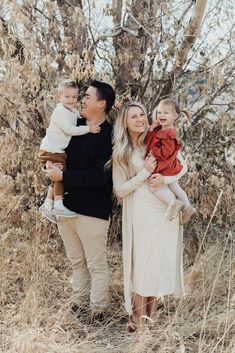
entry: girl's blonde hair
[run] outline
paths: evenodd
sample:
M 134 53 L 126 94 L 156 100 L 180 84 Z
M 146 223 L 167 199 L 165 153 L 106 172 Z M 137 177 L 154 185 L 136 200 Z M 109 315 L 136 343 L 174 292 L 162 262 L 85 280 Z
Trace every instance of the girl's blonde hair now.
M 184 115 L 190 122 L 190 116 L 187 110 L 185 109 L 181 109 L 178 104 L 175 100 L 170 98 L 165 98 L 167 99 L 162 99 L 159 103 L 157 107 L 154 108 L 152 115 L 153 122 L 157 120 L 157 109 L 160 104 L 165 105 L 170 105 L 175 109 L 176 113 L 180 115 L 180 114 L 184 114 Z
M 134 102 L 129 102 L 123 105 L 119 112 L 114 126 L 113 143 L 113 149 L 112 160 L 113 164 L 121 167 L 129 178 L 135 174 L 133 166 L 131 162 L 131 156 L 133 151 L 133 147 L 127 127 L 127 118 L 130 107 L 139 107 L 143 111 L 145 115 L 147 121 L 147 113 L 145 107 L 140 103 L 136 101 L 132 101 Z M 145 131 L 139 135 L 138 140 L 139 147 L 143 147 L 143 153 L 145 153 L 144 147 L 145 145 L 145 139 L 148 129 L 148 124 L 146 125 Z

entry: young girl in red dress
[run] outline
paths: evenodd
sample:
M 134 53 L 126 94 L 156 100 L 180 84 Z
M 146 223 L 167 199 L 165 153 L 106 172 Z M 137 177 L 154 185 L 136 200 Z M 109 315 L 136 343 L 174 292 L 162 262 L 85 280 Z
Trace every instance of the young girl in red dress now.
M 164 176 L 173 176 L 178 174 L 182 170 L 182 166 L 179 160 L 179 152 L 181 148 L 181 144 L 178 140 L 176 130 L 174 127 L 174 123 L 178 116 L 182 112 L 189 117 L 186 111 L 180 111 L 178 104 L 172 99 L 162 99 L 154 111 L 153 116 L 154 123 L 147 135 L 147 154 L 151 152 L 157 161 L 157 165 L 154 173 L 158 173 Z M 197 210 L 191 205 L 187 195 L 176 180 L 175 182 L 169 184 L 158 189 L 153 189 L 151 190 L 156 196 L 169 205 L 168 213 L 170 218 L 173 218 L 182 210 L 181 219 L 181 224 L 186 224 Z

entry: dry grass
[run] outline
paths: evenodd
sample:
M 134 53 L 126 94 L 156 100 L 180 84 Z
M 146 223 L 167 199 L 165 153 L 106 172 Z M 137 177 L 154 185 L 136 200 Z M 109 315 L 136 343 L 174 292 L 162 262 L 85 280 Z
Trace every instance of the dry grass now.
M 1 352 L 8 353 L 102 353 L 148 353 L 152 352 L 167 353 L 231 353 L 235 351 L 235 308 L 234 281 L 235 277 L 234 258 L 234 241 L 230 235 L 205 249 L 197 258 L 197 262 L 186 270 L 186 282 L 187 294 L 184 299 L 167 298 L 159 303 L 157 318 L 151 328 L 145 327 L 139 333 L 129 334 L 126 329 L 126 316 L 123 306 L 122 293 L 121 248 L 116 242 L 109 246 L 109 260 L 111 276 L 111 315 L 102 325 L 88 324 L 86 313 L 77 318 L 69 311 L 72 296 L 70 278 L 72 273 L 56 228 L 40 217 L 35 207 L 25 211 L 20 208 L 22 197 L 4 195 L 2 199 L 1 224 L 1 254 L 0 258 L 1 278 L 0 340 Z
M 183 299 L 165 298 L 159 304 L 156 320 L 151 328 L 147 327 L 135 334 L 129 334 L 126 329 L 127 316 L 123 308 L 122 265 L 120 244 L 116 240 L 120 235 L 120 208 L 117 208 L 111 224 L 109 247 L 108 253 L 111 277 L 111 286 L 110 290 L 111 304 L 110 317 L 101 325 L 88 324 L 88 313 L 76 318 L 69 310 L 72 299 L 70 265 L 66 257 L 63 245 L 55 226 L 42 219 L 37 208 L 44 196 L 46 188 L 42 179 L 40 168 L 35 161 L 37 146 L 30 145 L 19 140 L 8 131 L 3 136 L 0 145 L 1 158 L 0 163 L 0 274 L 1 287 L 0 302 L 0 353 L 154 353 L 235 353 L 235 255 L 234 240 L 232 236 L 234 193 L 234 175 L 231 166 L 222 158 L 226 140 L 232 139 L 230 126 L 231 120 L 227 119 L 226 123 L 218 121 L 214 135 L 209 124 L 205 123 L 203 128 L 207 137 L 204 142 L 203 151 L 199 157 L 195 152 L 192 158 L 192 170 L 183 181 L 185 189 L 194 205 L 199 209 L 198 217 L 185 228 L 184 255 L 185 278 L 187 294 Z M 201 125 L 188 136 L 192 148 L 200 139 Z M 28 131 L 23 132 L 29 138 Z M 195 167 L 193 161 L 198 161 Z

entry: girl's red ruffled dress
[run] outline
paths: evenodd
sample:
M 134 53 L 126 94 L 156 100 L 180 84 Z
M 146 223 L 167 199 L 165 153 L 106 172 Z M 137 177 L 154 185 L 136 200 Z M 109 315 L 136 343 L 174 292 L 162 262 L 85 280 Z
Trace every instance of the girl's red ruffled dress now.
M 177 137 L 176 130 L 169 128 L 163 130 L 161 125 L 158 125 L 153 131 L 149 131 L 146 138 L 147 150 L 147 155 L 151 151 L 153 156 L 157 161 L 157 166 L 153 173 L 159 173 L 165 176 L 170 176 L 177 175 L 183 168 L 181 164 L 177 158 L 178 151 L 181 149 L 181 145 Z

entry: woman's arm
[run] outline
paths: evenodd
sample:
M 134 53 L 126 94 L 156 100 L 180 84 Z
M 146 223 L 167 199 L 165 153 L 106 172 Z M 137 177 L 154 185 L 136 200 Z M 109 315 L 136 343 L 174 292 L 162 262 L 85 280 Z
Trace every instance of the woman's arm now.
M 126 175 L 125 171 L 119 166 L 115 165 L 113 165 L 113 181 L 114 189 L 118 197 L 122 198 L 124 197 L 138 188 L 151 174 L 155 169 L 157 163 L 155 159 L 152 155 L 150 155 L 145 158 L 144 164 L 144 168 L 133 177 L 129 179 Z
M 118 197 L 122 198 L 124 197 L 138 188 L 151 174 L 152 173 L 148 172 L 144 167 L 137 175 L 129 179 L 128 179 L 124 171 L 121 167 L 117 166 L 113 166 L 113 182 L 114 190 Z

